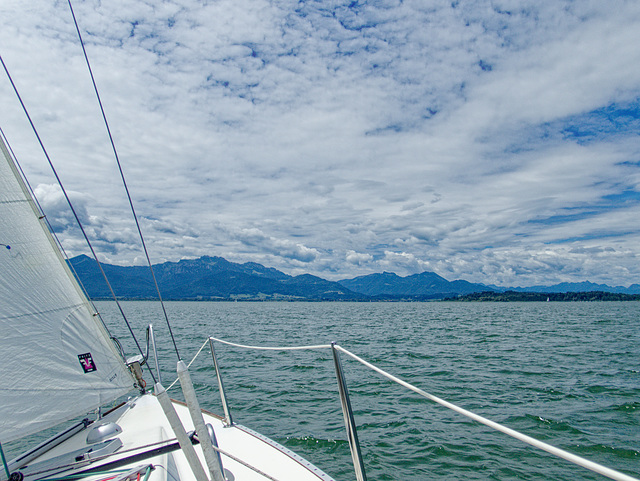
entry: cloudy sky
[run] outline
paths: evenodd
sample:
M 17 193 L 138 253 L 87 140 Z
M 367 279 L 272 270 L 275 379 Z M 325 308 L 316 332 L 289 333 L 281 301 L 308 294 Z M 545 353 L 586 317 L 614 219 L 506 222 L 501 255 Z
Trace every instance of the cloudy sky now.
M 291 274 L 310 273 L 334 280 L 385 271 L 406 275 L 429 270 L 446 277 L 509 287 L 586 280 L 626 286 L 640 279 L 640 1 L 492 0 L 341 1 L 283 0 L 75 0 L 73 4 L 153 263 L 215 254 L 236 262 L 255 261 Z M 66 0 L 1 0 L 0 5 L 0 52 L 102 260 L 125 265 L 142 263 L 143 256 Z M 4 72 L 0 81 L 0 124 L 70 256 L 87 252 Z

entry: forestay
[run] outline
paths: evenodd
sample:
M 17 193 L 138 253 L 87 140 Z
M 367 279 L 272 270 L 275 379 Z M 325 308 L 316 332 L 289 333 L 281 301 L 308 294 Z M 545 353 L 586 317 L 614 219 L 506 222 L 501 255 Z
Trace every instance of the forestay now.
M 50 233 L 39 217 L 39 212 L 1 139 L 2 155 L 0 162 L 0 358 L 0 442 L 6 442 L 34 433 L 90 411 L 130 391 L 134 382 L 109 336 L 73 277 Z

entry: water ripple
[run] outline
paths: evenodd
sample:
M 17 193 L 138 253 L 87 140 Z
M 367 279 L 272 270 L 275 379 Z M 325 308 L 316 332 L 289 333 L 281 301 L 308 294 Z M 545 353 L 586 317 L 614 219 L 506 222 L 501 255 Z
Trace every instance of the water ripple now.
M 182 354 L 189 360 L 209 334 L 243 344 L 272 345 L 311 345 L 335 341 L 367 360 L 429 392 L 537 438 L 585 456 L 605 465 L 640 477 L 640 384 L 637 352 L 640 341 L 639 303 L 203 303 L 179 302 L 166 304 Z M 394 385 L 350 359 L 343 360 L 368 475 L 371 480 L 435 481 L 442 480 L 596 480 L 589 472 L 539 452 Z M 331 357 L 329 351 L 297 352 L 245 352 L 225 346 L 215 347 L 234 419 L 282 443 L 319 466 L 338 481 L 354 479 Z M 221 407 L 210 354 L 203 353 L 191 370 L 202 406 L 217 413 Z M 157 321 L 157 312 L 147 302 L 124 302 L 125 311 L 142 338 L 146 324 Z M 163 376 L 175 379 L 175 359 L 168 339 L 157 326 Z M 120 337 L 127 337 L 115 324 L 117 311 L 110 302 L 98 304 L 111 330 Z

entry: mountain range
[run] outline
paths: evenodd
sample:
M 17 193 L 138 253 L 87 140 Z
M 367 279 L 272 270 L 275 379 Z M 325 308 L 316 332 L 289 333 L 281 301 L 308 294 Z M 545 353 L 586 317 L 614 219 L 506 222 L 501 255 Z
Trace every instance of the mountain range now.
M 404 300 L 431 300 L 489 291 L 500 292 L 510 290 L 520 292 L 575 292 L 598 291 L 633 294 L 640 294 L 640 285 L 634 284 L 628 288 L 615 287 L 587 282 L 558 284 L 553 286 L 537 286 L 525 288 L 506 288 L 472 283 L 462 280 L 449 281 L 430 271 L 403 277 L 387 272 L 367 275 L 333 282 L 308 274 L 290 276 L 276 269 L 251 262 L 241 264 L 228 261 L 221 257 L 205 256 L 197 259 L 161 263 L 153 266 L 154 274 L 163 298 L 169 300 L 290 300 L 331 301 Z M 117 297 L 121 299 L 156 299 L 157 295 L 152 275 L 148 267 L 102 264 L 103 269 Z M 112 298 L 111 293 L 95 261 L 85 254 L 70 259 L 70 264 L 91 298 Z
M 272 268 L 268 268 L 256 263 L 247 263 L 241 264 L 230 262 L 220 257 L 205 256 L 198 259 L 177 261 L 153 265 L 154 274 L 163 297 L 168 300 L 349 300 L 364 300 L 367 296 L 353 292 L 337 283 L 307 274 L 291 276 Z M 156 299 L 157 295 L 152 275 L 148 267 L 138 266 L 125 267 L 106 264 L 101 264 L 117 297 L 125 299 Z M 81 255 L 70 260 L 70 264 L 92 299 L 111 298 L 111 293 L 95 261 L 87 256 Z

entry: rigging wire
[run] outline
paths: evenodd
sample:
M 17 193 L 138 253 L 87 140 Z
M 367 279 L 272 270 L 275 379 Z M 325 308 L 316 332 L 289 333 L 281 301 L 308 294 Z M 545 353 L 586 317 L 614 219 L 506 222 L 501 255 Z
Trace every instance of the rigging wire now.
M 76 18 L 71 2 L 71 0 L 67 0 L 72 15 L 76 30 L 83 52 L 100 109 L 105 125 L 124 187 L 140 238 L 147 261 L 155 286 L 156 290 L 168 328 L 178 360 L 181 360 L 177 345 L 171 327 L 159 287 L 150 259 L 147 248 L 135 210 L 132 200 L 125 178 L 113 137 L 109 125 L 93 73 L 86 50 L 85 45 Z
M 123 308 L 118 300 L 112 287 L 101 264 L 98 260 L 97 255 L 89 239 L 77 213 L 73 205 L 46 149 L 19 92 L 1 55 L 0 56 L 0 62 L 2 65 L 32 129 L 56 179 L 75 219 L 96 262 L 103 277 L 118 308 L 141 355 L 144 356 L 142 349 L 124 312 Z M 153 372 L 149 370 L 154 382 L 156 382 Z

